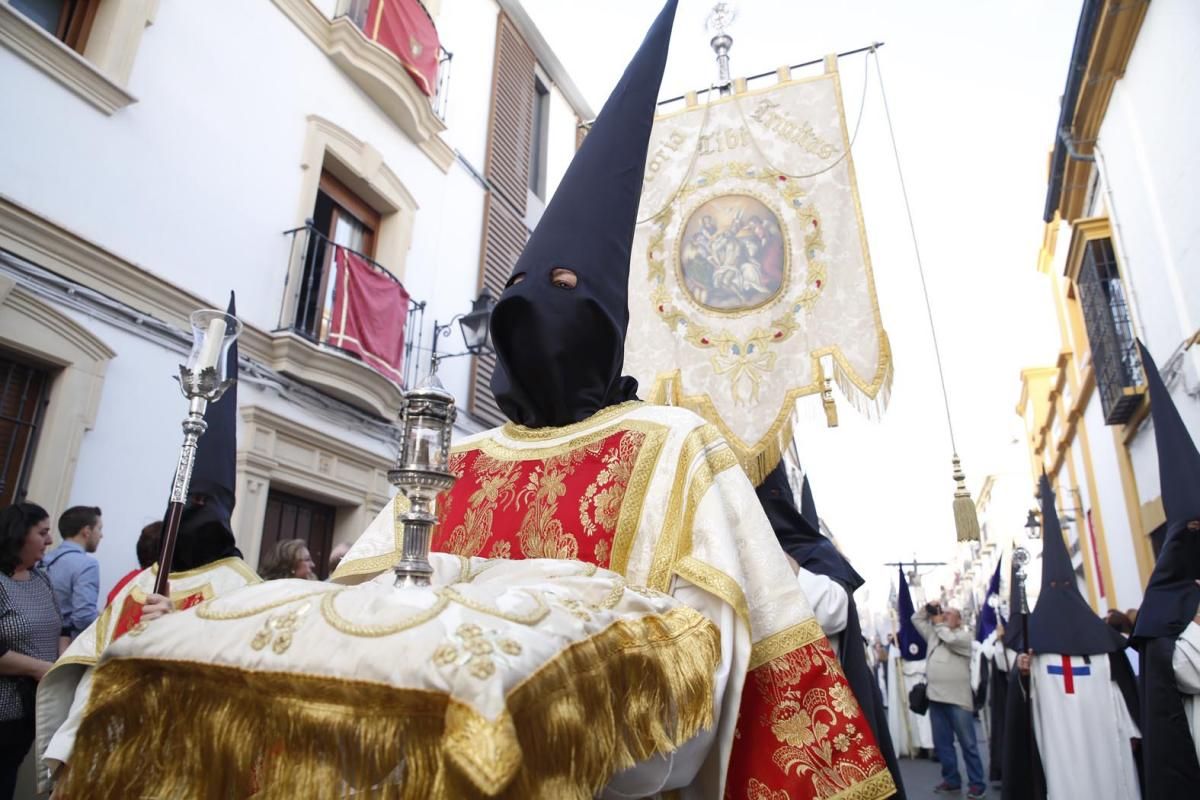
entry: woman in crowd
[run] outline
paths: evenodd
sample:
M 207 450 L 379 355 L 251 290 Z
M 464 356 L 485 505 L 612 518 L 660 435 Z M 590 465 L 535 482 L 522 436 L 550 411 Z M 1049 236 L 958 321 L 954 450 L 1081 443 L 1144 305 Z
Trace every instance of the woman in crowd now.
M 259 573 L 266 580 L 289 578 L 316 580 L 315 566 L 305 540 L 301 539 L 279 541 L 260 564 Z
M 48 513 L 32 503 L 17 503 L 0 512 L 0 800 L 13 798 L 18 770 L 32 743 L 35 731 L 34 697 L 37 684 L 67 644 L 53 589 L 46 575 L 36 567 L 51 540 Z

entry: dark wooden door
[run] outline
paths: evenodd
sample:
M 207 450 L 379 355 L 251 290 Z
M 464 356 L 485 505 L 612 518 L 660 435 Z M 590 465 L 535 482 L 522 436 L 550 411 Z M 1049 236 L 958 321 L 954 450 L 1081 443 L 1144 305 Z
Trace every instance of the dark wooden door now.
M 327 578 L 329 556 L 331 552 L 336 508 L 302 497 L 271 489 L 268 496 L 259 561 L 268 554 L 278 542 L 293 539 L 302 539 L 306 541 L 320 579 Z

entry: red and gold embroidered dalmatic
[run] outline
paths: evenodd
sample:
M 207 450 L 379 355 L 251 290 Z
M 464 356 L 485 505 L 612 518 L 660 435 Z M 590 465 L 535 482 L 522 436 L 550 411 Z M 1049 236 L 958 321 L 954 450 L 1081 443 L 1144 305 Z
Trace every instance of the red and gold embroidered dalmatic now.
M 66 760 L 74 744 L 75 735 L 89 695 L 92 669 L 109 644 L 139 628 L 143 607 L 154 586 L 158 571 L 156 565 L 141 572 L 125 584 L 96 620 L 75 639 L 37 686 L 37 733 L 36 740 L 38 781 L 42 791 L 48 791 L 50 773 L 44 759 L 50 759 L 56 764 Z M 177 609 L 190 608 L 212 598 L 261 580 L 247 564 L 238 558 L 226 558 L 193 570 L 171 573 L 170 580 L 172 605 Z
M 682 797 L 793 800 L 805 798 L 888 798 L 896 787 L 841 670 L 735 456 L 716 429 L 688 410 L 633 402 L 607 409 L 583 422 L 562 428 L 530 430 L 512 424 L 464 439 L 452 451 L 452 467 L 460 480 L 442 500 L 433 549 L 466 556 L 580 559 L 621 573 L 631 583 L 670 593 L 709 616 L 721 629 L 723 660 L 718 676 L 717 726 L 681 748 L 675 758 L 642 765 L 616 778 L 623 795 L 678 789 Z M 402 533 L 392 506 L 384 510 L 343 560 L 333 579 L 350 584 L 371 578 L 396 563 Z

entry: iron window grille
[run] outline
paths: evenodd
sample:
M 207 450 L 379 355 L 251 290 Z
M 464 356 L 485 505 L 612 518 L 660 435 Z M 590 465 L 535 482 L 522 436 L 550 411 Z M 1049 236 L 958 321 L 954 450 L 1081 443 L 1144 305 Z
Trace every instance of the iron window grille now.
M 1115 425 L 1127 422 L 1142 402 L 1143 389 L 1142 372 L 1135 341 L 1128 303 L 1120 275 L 1111 238 L 1090 240 L 1085 246 L 1078 282 L 1081 306 L 1090 346 L 1092 365 L 1106 424 Z

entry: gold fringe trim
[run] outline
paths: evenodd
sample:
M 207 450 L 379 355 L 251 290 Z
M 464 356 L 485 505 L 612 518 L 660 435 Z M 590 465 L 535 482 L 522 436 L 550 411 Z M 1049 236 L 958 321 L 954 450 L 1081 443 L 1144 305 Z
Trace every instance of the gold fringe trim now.
M 99 666 L 63 791 L 71 797 L 150 797 L 177 800 L 226 800 L 235 797 L 281 798 L 346 796 L 411 800 L 430 798 L 586 799 L 594 797 L 614 774 L 652 756 L 667 753 L 713 724 L 714 672 L 720 661 L 719 633 L 707 619 L 690 608 L 675 608 L 663 615 L 619 621 L 564 650 L 508 693 L 508 714 L 490 721 L 444 694 L 330 677 L 252 671 L 193 662 L 128 659 L 114 660 Z
M 956 489 L 954 494 L 953 509 L 957 538 L 959 542 L 980 540 L 980 527 L 977 514 L 976 507 L 965 484 L 965 475 L 962 471 L 959 457 L 955 454 L 953 458 L 953 478 L 956 483 Z

